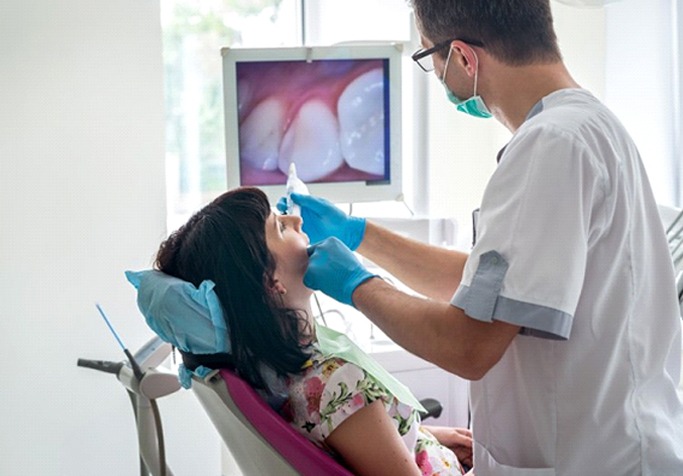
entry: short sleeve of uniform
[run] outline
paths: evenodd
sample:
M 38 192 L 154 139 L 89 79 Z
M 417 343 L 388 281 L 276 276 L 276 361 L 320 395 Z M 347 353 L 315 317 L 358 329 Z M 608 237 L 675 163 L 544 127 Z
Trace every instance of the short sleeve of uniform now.
M 506 148 L 500 162 L 485 191 L 477 221 L 476 242 L 466 265 L 462 281 L 451 302 L 455 306 L 463 309 L 469 317 L 483 321 L 499 320 L 520 326 L 523 333 L 553 339 L 569 339 L 574 314 L 580 296 L 585 273 L 587 251 L 591 238 L 604 224 L 596 211 L 605 194 L 606 174 L 580 132 L 563 129 L 559 126 L 537 122 L 522 127 Z

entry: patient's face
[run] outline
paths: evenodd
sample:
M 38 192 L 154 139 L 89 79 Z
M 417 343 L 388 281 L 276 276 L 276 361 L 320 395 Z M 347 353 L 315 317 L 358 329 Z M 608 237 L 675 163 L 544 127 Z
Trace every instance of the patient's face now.
M 312 291 L 303 285 L 303 277 L 308 265 L 308 259 L 307 248 L 309 244 L 308 236 L 302 230 L 302 221 L 300 217 L 288 215 L 278 215 L 271 213 L 266 222 L 266 239 L 267 245 L 276 262 L 275 276 L 285 288 L 287 292 L 285 300 L 293 303 L 298 299 L 309 299 Z

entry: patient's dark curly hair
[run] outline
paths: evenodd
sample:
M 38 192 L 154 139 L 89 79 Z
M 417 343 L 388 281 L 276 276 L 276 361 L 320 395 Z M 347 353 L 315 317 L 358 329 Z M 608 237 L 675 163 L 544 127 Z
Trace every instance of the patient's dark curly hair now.
M 154 265 L 161 271 L 199 286 L 201 282 L 208 279 L 215 283 L 215 290 L 223 308 L 230 334 L 233 364 L 239 373 L 255 387 L 267 389 L 261 371 L 263 365 L 269 366 L 279 375 L 298 373 L 309 356 L 304 343 L 313 331 L 306 324 L 304 311 L 285 308 L 280 294 L 273 291 L 275 262 L 266 245 L 265 224 L 271 211 L 267 196 L 259 189 L 245 187 L 226 192 L 191 217 L 188 222 L 172 234 L 161 245 Z

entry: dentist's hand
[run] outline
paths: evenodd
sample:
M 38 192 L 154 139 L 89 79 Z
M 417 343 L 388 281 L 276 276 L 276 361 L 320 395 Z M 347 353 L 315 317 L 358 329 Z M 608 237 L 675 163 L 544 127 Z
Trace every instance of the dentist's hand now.
M 294 203 L 301 207 L 301 214 L 303 221 L 303 230 L 308 236 L 312 244 L 318 243 L 329 237 L 335 237 L 342 241 L 349 249 L 356 250 L 362 241 L 365 232 L 366 222 L 364 218 L 349 216 L 333 204 L 323 198 L 307 195 L 292 193 L 291 197 Z M 286 201 L 283 196 L 277 203 L 277 209 L 284 213 L 286 209 Z
M 304 276 L 304 285 L 311 289 L 320 290 L 338 301 L 353 306 L 352 295 L 358 286 L 367 280 L 376 276 L 367 271 L 352 252 L 337 238 L 331 237 L 315 245 L 310 246 L 308 250 L 309 256 L 308 268 Z

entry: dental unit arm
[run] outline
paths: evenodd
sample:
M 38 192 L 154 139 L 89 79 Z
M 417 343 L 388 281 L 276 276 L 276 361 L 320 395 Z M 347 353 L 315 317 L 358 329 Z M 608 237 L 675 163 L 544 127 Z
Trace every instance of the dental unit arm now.
M 166 463 L 162 425 L 156 399 L 172 394 L 181 388 L 176 374 L 155 369 L 171 354 L 172 346 L 155 336 L 146 343 L 133 355 L 126 351 L 128 361 L 115 362 L 98 360 L 78 359 L 77 366 L 114 374 L 127 390 L 132 404 L 136 421 L 140 461 L 140 475 L 145 476 L 174 476 Z

